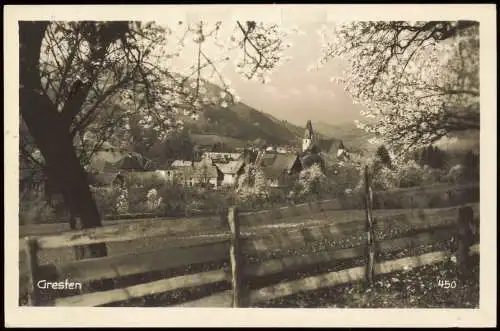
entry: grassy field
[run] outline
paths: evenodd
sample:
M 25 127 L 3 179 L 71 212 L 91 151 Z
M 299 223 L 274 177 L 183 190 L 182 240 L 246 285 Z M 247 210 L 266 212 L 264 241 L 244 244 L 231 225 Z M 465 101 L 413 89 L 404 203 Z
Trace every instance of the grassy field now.
M 478 308 L 479 302 L 479 259 L 475 257 L 472 277 L 464 282 L 460 281 L 456 273 L 456 265 L 451 261 L 405 270 L 376 277 L 374 286 L 370 288 L 361 282 L 331 287 L 314 291 L 304 292 L 263 303 L 252 305 L 253 308 Z M 159 307 L 176 305 L 226 290 L 230 290 L 230 283 L 221 282 L 209 285 L 157 294 L 107 305 L 111 307 Z M 363 258 L 342 261 L 291 272 L 286 272 L 258 278 L 245 282 L 247 290 L 260 288 L 269 285 L 363 265 Z M 223 268 L 229 271 L 229 265 L 225 262 L 199 265 L 193 265 L 163 272 L 143 276 L 141 282 L 152 281 L 163 278 Z M 450 242 L 443 242 L 433 245 L 420 246 L 409 250 L 404 250 L 378 257 L 377 261 L 401 258 L 441 250 L 449 249 Z M 453 289 L 446 289 L 439 286 L 439 280 L 455 281 L 456 285 Z M 121 279 L 115 284 L 121 287 L 136 283 L 137 279 Z M 253 258 L 253 263 L 258 263 L 269 257 Z M 315 249 L 307 246 L 303 251 L 294 253 L 301 254 Z
M 375 277 L 374 287 L 369 287 L 363 282 L 341 285 L 315 291 L 305 292 L 253 306 L 260 308 L 391 308 L 479 308 L 479 259 L 477 255 L 473 259 L 474 266 L 471 277 L 463 281 L 458 278 L 455 263 L 450 260 L 445 262 L 378 276 Z M 443 249 L 446 244 L 441 243 L 437 245 L 416 247 L 413 252 L 403 251 L 398 252 L 391 257 L 402 258 L 418 253 L 422 254 L 439 249 Z M 445 288 L 440 285 L 440 281 L 454 282 L 454 288 Z M 362 264 L 361 260 L 343 264 L 342 267 Z M 341 266 L 330 266 L 326 271 L 334 271 Z M 293 277 L 304 277 L 310 273 L 306 272 Z M 385 255 L 384 260 L 390 257 Z

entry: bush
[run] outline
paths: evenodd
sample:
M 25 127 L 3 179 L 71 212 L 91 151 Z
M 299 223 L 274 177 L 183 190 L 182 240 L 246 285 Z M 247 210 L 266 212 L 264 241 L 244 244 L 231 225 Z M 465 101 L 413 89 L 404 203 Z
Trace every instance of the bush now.
M 348 193 L 355 189 L 360 180 L 360 173 L 357 165 L 346 162 L 327 169 L 323 174 L 318 167 L 313 166 L 301 172 L 299 180 L 292 185 L 289 192 L 286 192 L 288 199 L 292 202 L 297 203 L 315 200 L 331 199 L 344 197 Z
M 161 198 L 161 202 L 158 207 L 162 210 L 165 215 L 172 216 L 188 216 L 200 214 L 212 214 L 217 213 L 228 205 L 223 191 L 213 191 L 201 188 L 193 187 L 185 187 L 176 183 L 165 183 L 158 191 L 158 197 Z
M 282 204 L 287 201 L 287 195 L 284 189 L 278 189 L 270 189 L 268 194 L 267 201 L 270 205 Z
M 419 165 L 415 160 L 410 160 L 399 164 L 392 170 L 386 167 L 377 167 L 375 172 L 372 175 L 372 188 L 375 190 L 387 190 L 397 188 L 406 188 L 430 185 L 448 181 L 445 170 L 435 169 L 427 165 Z
M 267 191 L 265 192 L 249 189 L 243 193 L 241 192 L 237 197 L 235 203 L 237 204 L 241 211 L 253 211 L 265 209 L 269 204 L 267 199 L 268 195 Z
M 131 213 L 144 213 L 163 214 L 165 211 L 164 199 L 161 195 L 162 187 L 158 188 L 134 187 L 129 187 L 128 190 L 128 201 L 129 207 L 128 211 Z
M 185 188 L 178 184 L 174 183 L 167 183 L 159 189 L 159 195 L 162 199 L 163 206 L 164 210 L 164 214 L 170 216 L 176 216 L 185 214 L 188 200 L 189 200 L 191 188 Z
M 308 194 L 316 195 L 320 194 L 322 186 L 324 186 L 326 181 L 326 176 L 322 171 L 319 165 L 316 164 L 302 171 L 299 176 L 299 182 L 302 186 L 303 190 L 300 193 L 303 195 L 310 195 Z
M 331 169 L 327 172 L 327 180 L 325 184 L 324 194 L 326 198 L 327 197 L 335 198 L 344 197 L 346 194 L 355 190 L 357 184 L 359 183 L 361 176 L 359 169 L 356 165 L 350 162 L 346 162 L 337 165 Z
M 116 215 L 124 212 L 121 210 L 117 204 L 118 199 L 122 193 L 120 188 L 115 186 L 111 187 L 90 187 L 93 194 L 99 211 L 102 217 L 106 215 Z
M 155 172 L 147 171 L 149 172 L 130 172 L 125 175 L 126 180 L 126 186 L 129 188 L 143 188 L 147 191 L 154 188 L 158 190 L 164 185 L 166 181 L 160 175 Z
M 19 202 L 19 221 L 21 225 L 44 223 L 49 219 L 55 218 L 55 211 L 50 205 L 47 201 L 42 194 L 26 194 Z

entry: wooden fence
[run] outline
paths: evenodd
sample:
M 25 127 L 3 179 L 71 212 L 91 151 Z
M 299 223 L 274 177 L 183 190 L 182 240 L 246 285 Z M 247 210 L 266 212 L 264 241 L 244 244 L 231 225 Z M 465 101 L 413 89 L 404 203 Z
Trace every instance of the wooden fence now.
M 167 222 L 142 222 L 119 224 L 93 229 L 66 232 L 62 234 L 25 237 L 20 244 L 20 293 L 28 295 L 28 305 L 41 306 L 98 306 L 114 304 L 147 296 L 215 284 L 226 284 L 223 290 L 189 301 L 162 304 L 183 307 L 247 307 L 304 291 L 311 291 L 341 284 L 365 280 L 369 286 L 375 277 L 407 268 L 442 262 L 456 255 L 459 274 L 465 277 L 470 268 L 471 254 L 479 253 L 478 233 L 479 221 L 478 189 L 470 186 L 457 187 L 437 186 L 429 190 L 411 189 L 380 193 L 372 192 L 369 186 L 360 200 L 364 205 L 364 209 L 345 209 L 346 204 L 337 199 L 284 207 L 255 213 L 239 213 L 237 207 L 229 208 L 225 222 L 205 222 L 198 220 L 174 228 Z M 162 238 L 163 248 L 153 251 L 136 251 L 131 244 L 130 252 L 98 258 L 58 262 L 44 262 L 39 258 L 43 252 L 82 245 L 105 243 L 109 245 Z M 204 266 L 214 262 L 217 267 L 171 274 L 148 282 L 94 291 L 72 289 L 68 282 L 88 283 L 134 276 L 196 265 Z M 267 284 L 261 287 L 248 286 L 253 280 L 315 267 L 326 264 L 332 265 L 354 259 L 364 259 L 364 264 L 341 270 L 329 271 L 299 279 Z M 429 252 L 401 259 L 384 261 L 378 258 L 389 253 L 450 240 L 454 242 L 453 248 Z M 375 201 L 383 201 L 386 205 L 401 206 L 389 196 L 418 202 L 418 207 L 402 209 L 381 209 L 379 203 L 374 209 Z M 431 208 L 423 207 L 422 199 L 435 207 L 438 199 L 447 200 L 447 207 Z M 51 282 L 52 290 L 40 289 L 39 285 Z

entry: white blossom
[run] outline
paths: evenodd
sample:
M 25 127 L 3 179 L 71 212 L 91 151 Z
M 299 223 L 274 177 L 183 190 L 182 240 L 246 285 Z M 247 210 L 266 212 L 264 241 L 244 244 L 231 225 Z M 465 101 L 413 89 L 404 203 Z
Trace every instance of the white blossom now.
M 403 150 L 407 150 L 431 143 L 445 135 L 451 130 L 461 130 L 460 126 L 453 128 L 452 124 L 460 120 L 460 109 L 473 116 L 479 112 L 479 87 L 478 70 L 479 66 L 478 35 L 476 28 L 464 31 L 456 37 L 439 43 L 430 39 L 409 44 L 405 50 L 392 57 L 391 46 L 396 33 L 387 22 L 342 22 L 333 27 L 325 25 L 318 31 L 323 47 L 319 65 L 325 64 L 333 57 L 347 62 L 347 68 L 337 77 L 333 77 L 332 81 L 342 82 L 348 95 L 353 99 L 353 103 L 361 104 L 365 108 L 361 114 L 368 120 L 356 125 L 371 133 L 378 135 L 390 145 L 398 146 Z M 410 30 L 399 33 L 401 40 L 409 40 L 413 36 Z M 422 27 L 426 22 L 400 22 L 415 27 Z M 427 32 L 423 32 L 415 38 L 425 37 Z

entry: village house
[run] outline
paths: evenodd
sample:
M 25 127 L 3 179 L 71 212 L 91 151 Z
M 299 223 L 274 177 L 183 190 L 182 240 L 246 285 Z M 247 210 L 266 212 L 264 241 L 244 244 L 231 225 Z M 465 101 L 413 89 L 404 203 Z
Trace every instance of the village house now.
M 294 175 L 299 174 L 303 167 L 300 159 L 297 154 L 290 153 L 286 154 L 274 153 L 268 153 L 263 151 L 257 158 L 255 166 L 262 170 L 266 179 L 268 186 L 273 187 L 278 187 L 282 186 Z
M 217 167 L 213 165 L 210 160 L 202 160 L 198 162 L 182 160 L 175 160 L 170 166 L 164 169 L 158 169 L 156 172 L 166 180 L 171 182 L 175 181 L 183 185 L 192 187 L 193 186 L 197 186 L 214 188 L 218 188 L 223 179 L 223 175 Z
M 324 172 L 327 168 L 345 160 L 349 157 L 342 140 L 334 139 L 321 139 L 315 133 L 312 126 L 311 121 L 308 121 L 302 142 L 301 151 L 297 153 L 293 153 L 290 148 L 282 147 L 268 147 L 259 152 L 255 161 L 255 166 L 263 171 L 264 175 L 269 186 L 274 187 L 279 187 L 283 185 L 292 177 L 300 173 L 303 169 L 307 169 L 314 165 L 318 165 Z
M 94 154 L 88 167 L 88 171 L 87 172 L 90 185 L 98 187 L 103 187 L 123 183 L 124 178 L 124 174 L 131 173 L 138 173 L 149 172 L 152 168 L 152 162 L 138 153 L 133 152 L 129 153 L 121 151 L 107 142 L 105 142 L 100 149 Z
M 343 143 L 343 141 L 335 138 L 325 139 L 319 138 L 317 134 L 314 132 L 310 119 L 306 124 L 306 128 L 302 142 L 302 150 L 299 155 L 304 169 L 308 168 L 315 164 L 319 165 L 324 171 L 326 167 L 333 166 L 348 159 L 349 155 Z
M 290 153 L 290 150 L 286 147 L 279 146 L 276 148 L 276 152 L 282 154 Z
M 133 171 L 138 172 L 147 171 L 151 170 L 151 165 L 152 165 L 151 161 L 143 156 L 139 153 L 132 152 L 127 154 L 116 162 L 112 163 L 107 163 L 105 166 L 105 170 L 129 171 Z
M 231 161 L 227 163 L 213 163 L 219 170 L 223 174 L 223 178 L 221 184 L 221 185 L 226 186 L 231 186 L 236 184 L 239 177 L 244 171 L 244 167 L 245 163 L 244 160 L 238 160 L 234 161 Z
M 175 160 L 171 163 L 170 167 L 174 169 L 177 168 L 190 167 L 192 166 L 194 162 L 189 160 Z
M 217 189 L 219 186 L 223 179 L 223 175 L 218 168 L 209 162 L 203 160 L 199 162 L 194 162 L 191 167 L 186 167 L 178 168 L 175 174 L 180 181 L 182 183 L 187 186 L 197 186 Z
M 97 152 L 95 152 L 90 161 L 89 167 L 89 171 L 93 173 L 98 173 L 103 172 L 110 169 L 114 172 L 113 165 L 124 158 L 128 154 L 123 152 L 122 152 L 110 145 L 109 143 L 105 142 Z
M 170 182 L 174 180 L 175 175 L 175 171 L 176 169 L 171 167 L 167 167 L 164 169 L 156 169 L 155 171 L 156 175 L 165 180 L 166 181 Z
M 202 159 L 209 159 L 213 161 L 211 162 L 217 162 L 217 163 L 234 161 L 238 160 L 242 157 L 242 153 L 222 152 L 205 152 L 201 155 Z

